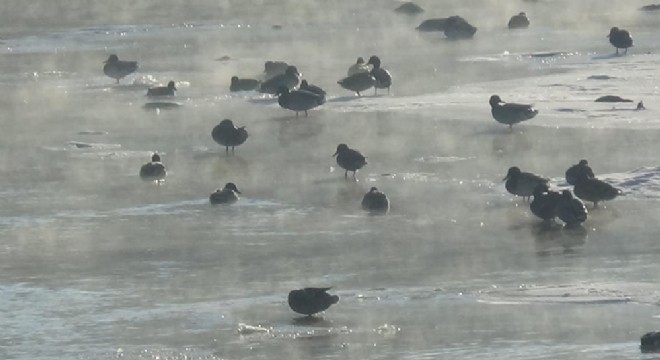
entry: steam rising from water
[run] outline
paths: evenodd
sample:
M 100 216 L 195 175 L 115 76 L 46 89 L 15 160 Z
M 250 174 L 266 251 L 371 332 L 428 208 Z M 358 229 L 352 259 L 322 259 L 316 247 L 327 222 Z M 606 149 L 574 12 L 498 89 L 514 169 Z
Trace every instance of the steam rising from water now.
M 541 352 L 555 359 L 572 358 L 577 351 L 586 358 L 638 358 L 637 336 L 657 326 L 647 304 L 657 304 L 656 281 L 659 183 L 658 155 L 657 15 L 636 10 L 645 2 L 558 1 L 419 1 L 427 12 L 412 18 L 393 13 L 396 1 L 199 1 L 135 1 L 129 6 L 107 1 L 63 2 L 10 0 L 0 5 L 0 104 L 2 108 L 0 218 L 0 324 L 0 357 L 5 358 L 287 358 L 484 358 L 536 358 Z M 563 171 L 581 158 L 587 158 L 599 177 L 623 189 L 626 195 L 590 212 L 585 226 L 574 231 L 539 225 L 524 202 L 509 196 L 500 180 L 510 165 L 550 177 L 554 188 L 564 188 Z M 261 77 L 265 60 L 281 60 L 295 64 L 307 80 L 326 89 L 329 101 L 298 120 L 272 97 L 252 92 L 230 94 L 229 77 Z M 377 54 L 394 77 L 393 95 L 356 97 L 336 84 L 356 58 Z M 331 286 L 342 299 L 315 323 L 300 321 L 286 306 L 287 291 L 304 286 Z M 495 92 L 507 101 L 534 103 L 540 116 L 509 131 L 492 119 L 487 100 Z M 419 33 L 413 29 L 424 19 L 458 14 L 480 28 L 472 41 L 447 41 L 441 33 Z M 230 156 L 210 138 L 211 129 L 226 117 L 247 128 L 251 137 Z M 369 164 L 357 173 L 358 182 L 346 181 L 331 155 L 341 142 L 365 153 Z M 391 214 L 381 217 L 368 216 L 358 207 L 362 195 L 373 185 L 386 193 L 392 202 Z M 140 69 L 117 85 L 100 70 L 111 53 L 139 62 Z M 178 108 L 147 107 L 146 88 L 175 80 Z M 139 180 L 138 171 L 154 152 L 161 154 L 169 174 L 161 186 Z M 627 56 L 616 57 L 605 36 L 613 25 L 631 30 L 636 43 Z M 244 192 L 235 207 L 211 206 L 207 195 L 230 180 Z M 645 101 L 647 111 L 633 111 L 634 104 L 594 104 L 595 97 L 612 94 Z M 505 26 L 511 14 L 526 11 L 533 25 L 528 30 L 508 31 Z

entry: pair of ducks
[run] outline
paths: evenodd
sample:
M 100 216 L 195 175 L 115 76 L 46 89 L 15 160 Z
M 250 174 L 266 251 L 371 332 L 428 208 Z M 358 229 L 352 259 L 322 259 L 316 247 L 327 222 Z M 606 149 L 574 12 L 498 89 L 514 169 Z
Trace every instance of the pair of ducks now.
M 622 194 L 620 190 L 605 182 L 596 178 L 586 159 L 581 161 L 570 167 L 565 174 L 568 184 L 574 185 L 574 193 L 577 198 L 573 197 L 570 190 L 563 190 L 561 194 L 549 190 L 548 185 L 549 179 L 529 172 L 523 172 L 517 167 L 510 167 L 504 180 L 507 191 L 513 194 L 527 198 L 533 195 L 535 200 L 530 204 L 530 209 L 535 215 L 544 220 L 550 220 L 557 216 L 569 225 L 574 225 L 585 221 L 587 214 L 586 208 L 580 199 L 594 203 L 594 209 L 599 202 L 611 200 Z
M 251 91 L 256 90 L 263 93 L 276 94 L 280 86 L 284 86 L 291 90 L 298 86 L 301 80 L 302 75 L 295 66 L 279 61 L 266 61 L 265 66 L 264 75 L 267 80 L 263 81 L 249 78 L 240 78 L 234 75 L 231 79 L 230 88 L 230 92 L 247 91 Z
M 159 184 L 164 181 L 167 173 L 159 155 L 156 153 L 152 155 L 151 162 L 145 164 L 140 167 L 139 177 L 146 181 L 154 181 Z M 211 204 L 233 204 L 239 200 L 238 194 L 241 194 L 234 183 L 228 182 L 223 189 L 219 189 L 212 193 L 209 197 Z
M 368 62 L 364 65 L 364 59 L 361 57 L 358 58 L 356 63 L 349 68 L 348 72 L 348 76 L 338 81 L 339 85 L 348 90 L 355 92 L 357 96 L 361 96 L 360 92 L 362 92 L 374 87 L 376 96 L 378 89 L 387 89 L 389 96 L 392 83 L 392 77 L 388 70 L 381 67 L 381 61 L 379 57 L 374 55 L 369 58 Z M 369 69 L 369 65 L 371 65 L 372 69 Z
M 309 84 L 307 80 L 301 79 L 301 75 L 295 66 L 288 65 L 283 73 L 277 74 L 260 84 L 260 92 L 278 95 L 278 103 L 282 108 L 294 111 L 296 112 L 296 117 L 298 117 L 300 112 L 304 112 L 308 117 L 308 111 L 325 103 L 326 99 L 326 92 L 321 88 L 317 86 Z M 266 72 L 268 75 L 269 66 L 274 69 L 278 67 L 279 62 L 266 62 Z M 234 77 L 231 82 L 235 82 Z M 252 79 L 242 79 L 245 81 Z M 298 90 L 294 89 L 299 86 Z M 287 63 L 280 63 L 284 65 Z M 241 81 L 240 79 L 235 81 Z
M 339 144 L 336 149 L 336 151 L 333 155 L 336 159 L 338 165 L 345 170 L 345 178 L 348 178 L 348 172 L 352 171 L 354 180 L 357 171 L 367 164 L 366 157 L 358 150 L 349 148 L 346 144 Z M 363 209 L 373 214 L 386 214 L 390 208 L 390 202 L 387 196 L 376 187 L 372 187 L 364 196 L 361 203 Z
M 116 54 L 111 54 L 104 63 L 103 71 L 106 76 L 116 79 L 118 85 L 120 79 L 134 72 L 138 69 L 138 65 L 136 61 L 121 61 Z M 170 96 L 175 96 L 176 90 L 175 82 L 170 80 L 167 86 L 153 87 L 147 90 L 147 96 L 153 97 Z

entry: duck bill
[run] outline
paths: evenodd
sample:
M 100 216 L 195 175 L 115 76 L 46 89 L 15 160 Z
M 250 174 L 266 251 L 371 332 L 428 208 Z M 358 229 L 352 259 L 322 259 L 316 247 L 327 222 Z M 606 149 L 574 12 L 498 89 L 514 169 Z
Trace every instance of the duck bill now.
M 237 189 L 234 191 L 239 194 L 243 194 Z
M 338 152 L 336 152 L 331 156 L 333 157 L 337 156 Z
M 503 181 L 505 181 L 509 179 L 511 177 L 509 175 L 505 176 L 502 180 Z

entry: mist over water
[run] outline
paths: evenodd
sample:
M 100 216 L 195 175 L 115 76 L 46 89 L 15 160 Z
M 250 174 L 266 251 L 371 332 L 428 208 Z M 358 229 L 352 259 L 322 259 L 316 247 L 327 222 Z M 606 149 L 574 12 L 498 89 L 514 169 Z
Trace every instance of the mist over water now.
M 196 1 L 135 1 L 130 4 L 102 1 L 9 1 L 0 4 L 1 199 L 0 216 L 0 359 L 483 359 L 639 359 L 639 336 L 659 327 L 657 215 L 660 209 L 658 64 L 660 13 L 641 12 L 642 1 L 419 1 L 425 12 L 416 16 L 396 14 L 396 1 Z M 528 203 L 506 192 L 502 179 L 510 165 L 549 177 L 552 188 L 567 189 L 563 171 L 585 158 L 599 177 L 622 189 L 625 195 L 592 210 L 582 228 L 543 227 L 530 211 Z M 301 118 L 277 105 L 277 98 L 255 92 L 229 93 L 230 76 L 260 78 L 267 59 L 295 64 L 306 80 L 327 90 L 327 102 Z M 390 96 L 368 90 L 359 98 L 337 84 L 357 58 L 376 54 L 394 78 Z M 302 320 L 286 305 L 288 291 L 306 286 L 331 287 L 341 299 L 315 321 Z M 449 41 L 440 33 L 420 33 L 414 29 L 423 19 L 461 15 L 479 29 L 472 40 Z M 534 104 L 540 115 L 510 129 L 492 119 L 488 98 L 498 93 L 504 101 Z M 226 117 L 249 131 L 249 140 L 229 154 L 211 138 L 211 129 Z M 340 142 L 365 153 L 368 164 L 357 173 L 357 181 L 346 180 L 332 155 Z M 387 194 L 392 204 L 388 216 L 371 216 L 359 209 L 363 194 L 374 185 Z M 139 63 L 138 71 L 116 82 L 102 73 L 103 63 L 111 53 Z M 175 106 L 158 110 L 148 106 L 147 87 L 177 83 Z M 141 181 L 137 172 L 157 150 L 169 172 L 163 185 Z M 630 30 L 635 43 L 626 56 L 616 56 L 606 37 L 612 25 Z M 211 206 L 208 195 L 232 181 L 243 193 L 233 206 Z M 510 32 L 505 26 L 511 16 L 523 10 L 531 20 L 531 28 Z M 594 103 L 602 95 L 620 95 L 634 103 Z M 632 111 L 643 100 L 646 111 Z

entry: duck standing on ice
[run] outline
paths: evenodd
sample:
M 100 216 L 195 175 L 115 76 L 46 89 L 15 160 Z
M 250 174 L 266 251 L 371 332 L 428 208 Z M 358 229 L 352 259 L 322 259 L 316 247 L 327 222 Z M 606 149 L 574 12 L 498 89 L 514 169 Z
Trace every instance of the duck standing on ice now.
M 505 186 L 506 190 L 513 195 L 522 196 L 523 199 L 531 197 L 538 185 L 549 183 L 549 179 L 529 172 L 522 172 L 519 167 L 514 166 L 509 168 L 506 177 L 502 180 L 506 181 Z
M 377 94 L 377 89 L 387 89 L 389 96 L 390 92 L 390 88 L 392 84 L 392 77 L 388 70 L 381 67 L 381 61 L 379 57 L 374 55 L 370 57 L 369 61 L 366 63 L 373 66 L 371 73 L 376 80 L 374 85 L 375 89 L 375 94 Z
M 116 79 L 118 85 L 120 79 L 136 71 L 138 67 L 138 63 L 135 61 L 123 61 L 119 60 L 117 55 L 113 54 L 108 57 L 103 68 L 104 74 L 112 78 Z
M 229 147 L 231 147 L 233 154 L 235 146 L 238 146 L 244 143 L 248 137 L 248 133 L 244 126 L 242 127 L 236 127 L 230 119 L 225 119 L 213 128 L 211 136 L 216 143 L 226 147 L 226 152 L 229 153 Z
M 280 86 L 277 92 L 278 98 L 278 103 L 282 108 L 294 111 L 296 112 L 296 117 L 298 117 L 300 112 L 304 112 L 306 117 L 308 116 L 308 111 L 316 107 L 325 103 L 325 97 L 321 95 L 309 91 L 301 90 L 295 90 L 291 91 L 285 86 Z
M 538 110 L 534 109 L 532 105 L 512 103 L 504 103 L 498 95 L 492 95 L 489 100 L 489 103 L 491 107 L 491 113 L 493 117 L 497 122 L 508 125 L 511 129 L 513 125 L 533 118 L 538 114 Z
M 337 164 L 345 170 L 345 179 L 349 171 L 353 171 L 353 177 L 355 180 L 356 172 L 360 169 L 367 164 L 366 158 L 360 151 L 353 149 L 349 148 L 346 144 L 339 144 L 336 149 L 336 151 L 332 156 L 336 156 L 336 160 Z
M 619 50 L 620 48 L 625 50 L 624 54 L 627 54 L 627 49 L 633 46 L 633 41 L 632 37 L 628 31 L 623 29 L 619 29 L 618 27 L 612 27 L 608 36 L 610 42 L 616 49 L 616 55 L 619 55 Z

